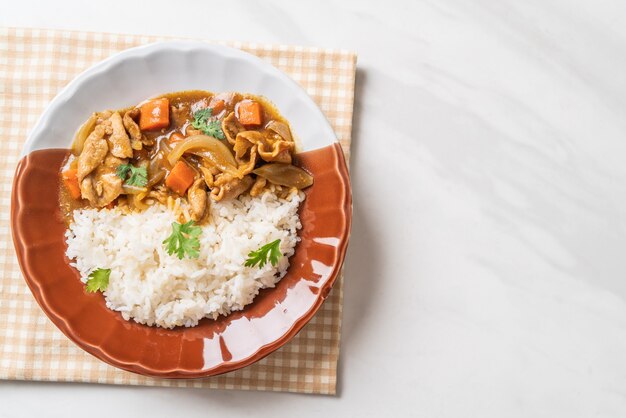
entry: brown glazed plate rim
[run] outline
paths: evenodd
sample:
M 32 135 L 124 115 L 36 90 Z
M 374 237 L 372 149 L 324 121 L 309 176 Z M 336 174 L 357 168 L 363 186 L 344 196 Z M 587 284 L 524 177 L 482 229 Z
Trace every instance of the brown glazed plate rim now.
M 320 288 L 314 301 L 305 313 L 296 319 L 281 337 L 261 346 L 250 356 L 233 361 L 224 361 L 211 368 L 191 370 L 174 367 L 163 368 L 150 366 L 139 360 L 126 361 L 108 351 L 101 345 L 88 343 L 75 328 L 76 321 L 72 322 L 56 311 L 58 307 L 46 297 L 46 291 L 51 285 L 46 283 L 42 275 L 34 271 L 29 253 L 33 247 L 39 245 L 42 240 L 27 243 L 24 237 L 29 222 L 25 221 L 27 208 L 24 190 L 23 177 L 33 173 L 29 168 L 36 170 L 42 169 L 28 163 L 28 156 L 21 160 L 15 176 L 12 194 L 11 221 L 13 239 L 18 259 L 24 278 L 36 300 L 44 312 L 63 333 L 81 348 L 107 363 L 119 368 L 146 376 L 170 378 L 196 378 L 212 376 L 236 370 L 256 362 L 281 347 L 293 338 L 311 319 L 322 305 L 340 272 L 347 248 L 351 223 L 351 198 L 348 171 L 339 143 L 332 146 L 335 159 L 332 169 L 325 169 L 334 172 L 335 178 L 339 180 L 335 186 L 344 191 L 342 204 L 334 207 L 340 215 L 339 222 L 342 226 L 342 231 L 338 238 L 331 271 L 327 273 L 327 279 Z M 158 328 L 132 323 L 132 327 L 144 327 L 147 331 L 147 341 L 155 333 L 160 332 Z M 124 321 L 118 312 L 107 310 L 111 321 Z M 294 273 L 298 266 L 291 265 L 287 275 Z M 246 309 L 235 314 L 246 318 Z M 138 347 L 128 346 L 130 352 Z M 177 327 L 183 334 L 185 329 Z M 267 289 L 270 293 L 275 289 Z M 102 300 L 104 296 L 97 294 Z M 64 263 L 70 263 L 65 258 Z M 56 216 L 50 212 L 51 217 Z

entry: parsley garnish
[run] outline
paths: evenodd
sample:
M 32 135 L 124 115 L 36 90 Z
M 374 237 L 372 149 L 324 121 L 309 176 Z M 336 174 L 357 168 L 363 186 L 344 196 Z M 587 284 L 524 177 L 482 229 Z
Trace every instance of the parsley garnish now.
M 202 231 L 199 226 L 194 226 L 194 221 L 189 221 L 189 222 L 182 224 L 176 222 L 172 223 L 172 232 L 170 236 L 162 242 L 166 245 L 166 250 L 169 255 L 176 254 L 179 259 L 184 259 L 185 254 L 190 258 L 197 258 L 199 255 L 199 251 L 200 243 L 198 237 Z
M 207 135 L 220 139 L 224 139 L 225 137 L 223 131 L 222 131 L 220 122 L 217 120 L 209 120 L 212 116 L 212 108 L 205 108 L 200 110 L 199 110 L 194 113 L 194 120 L 191 124 L 193 128 L 198 129 L 205 133 Z
M 124 180 L 126 185 L 141 187 L 145 187 L 148 182 L 147 175 L 147 171 L 146 167 L 135 167 L 130 164 L 122 164 L 117 167 L 116 172 L 117 176 Z M 130 171 L 130 177 L 127 177 Z
M 109 278 L 111 271 L 111 269 L 98 268 L 90 273 L 87 280 L 86 284 L 86 288 L 87 292 L 95 292 L 100 291 L 104 292 L 107 288 L 109 283 Z
M 282 255 L 280 251 L 280 244 L 281 240 L 278 239 L 261 247 L 257 250 L 253 251 L 248 254 L 248 258 L 245 263 L 245 267 L 254 267 L 257 263 L 261 269 L 267 262 L 268 258 L 272 266 L 276 266 L 279 259 Z

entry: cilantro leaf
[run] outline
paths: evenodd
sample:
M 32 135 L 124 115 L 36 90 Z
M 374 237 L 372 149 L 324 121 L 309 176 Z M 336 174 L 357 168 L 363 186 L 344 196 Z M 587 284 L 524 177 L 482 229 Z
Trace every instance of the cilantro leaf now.
M 205 129 L 203 129 L 203 132 L 208 135 L 219 139 L 224 139 L 225 137 L 221 127 L 221 123 L 218 121 L 210 121 Z
M 135 167 L 131 166 L 131 174 L 126 183 L 126 184 L 135 186 L 140 187 L 145 187 L 148 182 L 147 175 L 147 171 L 146 167 Z
M 199 110 L 194 113 L 194 120 L 191 124 L 193 128 L 200 130 L 207 135 L 220 139 L 225 139 L 225 137 L 221 127 L 221 123 L 217 120 L 211 119 L 212 115 L 212 108 L 205 108 L 200 110 Z
M 117 167 L 116 172 L 117 176 L 121 178 L 123 180 L 125 180 L 127 176 L 131 166 L 130 164 L 122 164 Z
M 172 234 L 162 242 L 166 246 L 166 250 L 169 255 L 176 254 L 179 259 L 183 259 L 186 254 L 190 258 L 197 258 L 199 255 L 199 251 L 200 243 L 198 238 L 202 231 L 200 227 L 195 225 L 194 221 L 189 221 L 189 222 L 182 224 L 176 222 L 172 223 Z
M 195 119 L 194 123 L 206 123 L 212 116 L 212 108 L 208 107 L 195 111 L 194 115 L 194 119 Z
M 109 280 L 111 269 L 98 268 L 90 273 L 88 277 L 86 284 L 86 290 L 91 293 L 99 291 L 103 292 L 108 288 Z
M 125 184 L 132 186 L 141 187 L 145 187 L 148 182 L 147 175 L 147 171 L 146 167 L 135 167 L 130 164 L 123 164 L 118 166 L 116 170 L 116 174 L 123 180 L 125 180 Z M 128 177 L 129 171 L 130 173 L 130 177 Z
M 261 247 L 257 251 L 252 251 L 248 254 L 248 258 L 245 263 L 245 267 L 254 267 L 257 263 L 261 269 L 267 262 L 268 258 L 273 267 L 277 265 L 279 258 L 283 255 L 280 251 L 280 244 L 281 240 L 278 239 Z

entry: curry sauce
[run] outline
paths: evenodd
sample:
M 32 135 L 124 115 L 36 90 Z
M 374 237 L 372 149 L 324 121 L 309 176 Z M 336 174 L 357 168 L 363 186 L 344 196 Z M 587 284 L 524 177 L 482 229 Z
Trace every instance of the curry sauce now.
M 285 196 L 294 191 L 310 186 L 313 181 L 311 175 L 293 163 L 297 146 L 288 122 L 269 101 L 259 96 L 231 92 L 215 94 L 207 91 L 194 90 L 170 93 L 142 102 L 133 107 L 114 111 L 95 112 L 77 132 L 71 151 L 61 171 L 60 209 L 68 222 L 74 209 L 90 207 L 107 208 L 117 207 L 125 211 L 142 210 L 156 203 L 170 207 L 181 221 L 202 222 L 206 217 L 210 202 L 233 199 L 245 193 L 255 196 L 267 191 Z

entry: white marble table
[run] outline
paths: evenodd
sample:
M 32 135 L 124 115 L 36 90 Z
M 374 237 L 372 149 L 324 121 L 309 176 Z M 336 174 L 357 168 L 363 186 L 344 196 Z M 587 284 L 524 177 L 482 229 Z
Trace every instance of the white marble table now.
M 287 1 L 174 2 L 155 0 L 149 2 L 109 1 L 105 7 L 77 0 L 46 2 L 5 0 L 0 8 L 0 24 L 287 43 L 353 49 L 359 53 L 352 167 L 355 206 L 353 236 L 346 268 L 345 309 L 338 397 L 201 390 L 0 382 L 0 416 L 95 417 L 124 416 L 294 416 L 557 417 L 626 416 L 626 201 L 626 3 L 620 0 L 598 2 L 564 0 L 484 1 L 317 1 L 306 4 Z M 148 9 L 149 20 L 140 20 Z

